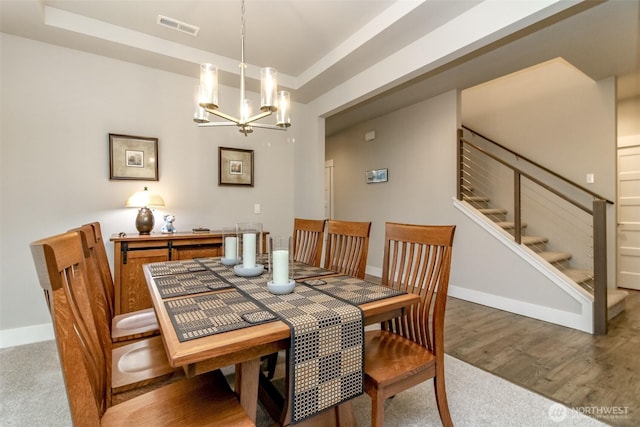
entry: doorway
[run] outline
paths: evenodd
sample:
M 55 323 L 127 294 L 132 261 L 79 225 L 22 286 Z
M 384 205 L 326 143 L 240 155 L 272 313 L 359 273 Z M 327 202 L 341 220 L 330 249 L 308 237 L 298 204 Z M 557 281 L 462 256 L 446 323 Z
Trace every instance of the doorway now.
M 617 287 L 640 290 L 640 144 L 635 146 L 623 147 L 618 148 L 618 196 L 617 219 Z

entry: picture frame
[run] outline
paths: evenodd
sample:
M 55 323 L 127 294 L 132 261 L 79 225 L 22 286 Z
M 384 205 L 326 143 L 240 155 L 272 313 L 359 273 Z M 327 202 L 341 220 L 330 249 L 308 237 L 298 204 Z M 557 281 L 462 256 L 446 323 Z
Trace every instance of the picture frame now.
M 116 134 L 109 134 L 109 160 L 110 180 L 133 180 L 158 181 L 158 138 Z
M 219 147 L 218 154 L 218 172 L 218 186 L 254 186 L 254 150 L 250 150 L 225 147 Z
M 366 176 L 366 182 L 367 184 L 387 182 L 388 180 L 388 168 L 371 170 L 365 172 Z

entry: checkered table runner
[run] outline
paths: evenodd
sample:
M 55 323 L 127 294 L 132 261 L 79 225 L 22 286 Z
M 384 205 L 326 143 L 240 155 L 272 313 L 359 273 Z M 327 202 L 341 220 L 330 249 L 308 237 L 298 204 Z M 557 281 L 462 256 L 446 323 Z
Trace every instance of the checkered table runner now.
M 309 286 L 298 284 L 293 293 L 282 295 L 271 294 L 267 289 L 267 274 L 252 278 L 237 277 L 232 268 L 224 266 L 218 262 L 206 262 L 205 265 L 235 286 L 241 291 L 262 304 L 290 325 L 292 332 L 290 366 L 291 377 L 290 396 L 289 400 L 292 404 L 292 423 L 296 423 L 334 406 L 363 394 L 363 365 L 364 361 L 363 320 L 362 310 L 352 304 L 344 302 Z
M 153 278 L 154 277 L 179 274 L 184 273 L 203 271 L 208 270 L 204 266 L 195 260 L 179 260 L 175 261 L 167 261 L 148 264 L 148 267 Z
M 156 286 L 160 294 L 163 299 L 180 296 L 190 295 L 222 289 L 231 288 L 231 285 L 210 271 L 207 270 L 190 273 L 186 273 L 164 276 L 159 276 L 154 279 Z
M 258 305 L 248 297 L 235 290 L 211 294 L 201 295 L 170 300 L 165 302 L 165 306 L 173 324 L 178 338 L 181 342 L 197 338 L 247 327 L 259 324 L 279 320 L 276 316 Z
M 405 292 L 365 281 L 361 279 L 344 275 L 346 276 L 326 277 L 321 280 L 326 283 L 313 287 L 334 297 L 347 302 L 358 305 L 399 295 L 405 294 Z

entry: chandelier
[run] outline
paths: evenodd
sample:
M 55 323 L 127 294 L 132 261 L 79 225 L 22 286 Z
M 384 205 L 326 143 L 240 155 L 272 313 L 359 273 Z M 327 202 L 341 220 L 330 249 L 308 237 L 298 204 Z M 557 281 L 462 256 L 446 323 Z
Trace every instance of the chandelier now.
M 196 88 L 196 108 L 193 120 L 200 126 L 206 127 L 219 126 L 238 126 L 240 132 L 246 136 L 253 131 L 253 127 L 280 130 L 284 130 L 291 125 L 289 114 L 290 106 L 290 92 L 277 90 L 277 72 L 274 68 L 266 67 L 260 69 L 261 85 L 261 99 L 260 112 L 252 116 L 250 100 L 245 98 L 245 70 L 247 66 L 244 55 L 245 19 L 245 1 L 242 0 L 241 9 L 241 37 L 240 90 L 240 111 L 239 118 L 229 115 L 218 110 L 218 69 L 215 65 L 208 63 L 200 64 L 200 84 Z M 256 121 L 268 116 L 276 112 L 276 125 L 256 123 Z M 209 113 L 227 120 L 226 122 L 209 122 Z

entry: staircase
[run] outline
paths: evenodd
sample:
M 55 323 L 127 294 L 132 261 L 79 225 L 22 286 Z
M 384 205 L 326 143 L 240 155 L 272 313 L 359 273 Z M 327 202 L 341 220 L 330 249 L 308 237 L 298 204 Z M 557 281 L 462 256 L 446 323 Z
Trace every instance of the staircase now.
M 609 201 L 490 140 L 464 127 L 460 134 L 458 181 L 458 199 L 467 203 L 479 215 L 483 215 L 513 238 L 514 242 L 525 246 L 533 256 L 537 257 L 594 298 L 594 331 L 606 334 L 606 321 L 624 311 L 627 291 L 608 288 L 606 282 L 606 248 L 605 233 L 606 216 L 604 205 Z M 589 240 L 588 245 L 577 248 L 582 252 L 579 262 L 571 252 L 558 250 L 566 240 L 558 241 L 558 235 L 552 234 L 556 240 L 550 245 L 549 237 L 527 233 L 528 224 L 522 221 L 523 191 L 528 191 L 526 213 L 536 224 L 537 233 L 550 227 L 541 227 L 540 219 L 532 216 L 537 208 L 531 209 L 531 187 L 542 193 L 550 194 L 554 201 L 547 203 L 552 206 L 543 208 L 552 212 L 551 217 L 557 232 L 556 210 L 563 210 L 554 205 L 556 198 L 586 214 L 593 224 L 586 234 L 583 229 L 579 238 Z M 509 185 L 513 186 L 511 200 L 504 195 L 510 192 L 505 190 Z M 569 229 L 564 238 L 580 234 Z M 498 203 L 492 203 L 492 193 L 498 194 Z M 594 269 L 584 268 L 585 264 L 592 264 L 599 273 L 595 274 Z M 511 212 L 498 204 L 505 203 L 513 208 Z M 590 261 L 585 262 L 585 252 L 591 251 Z M 574 199 L 576 192 L 581 193 L 582 199 Z M 573 220 L 573 213 L 564 215 Z M 576 248 L 576 242 L 571 242 L 570 247 Z M 524 179 L 528 185 L 523 187 Z
M 592 295 L 594 291 L 593 282 L 594 276 L 591 270 L 571 268 L 571 262 L 572 254 L 568 252 L 547 251 L 546 246 L 549 241 L 549 237 L 526 235 L 527 224 L 522 222 L 521 227 L 522 231 L 521 242 L 538 256 L 558 270 Z M 489 197 L 475 196 L 472 187 L 466 186 L 462 198 L 480 213 L 492 220 L 496 225 L 514 236 L 515 222 L 506 220 L 508 212 L 506 209 L 491 206 Z M 608 315 L 609 320 L 624 311 L 624 305 L 628 292 L 617 289 L 609 289 L 607 293 Z

